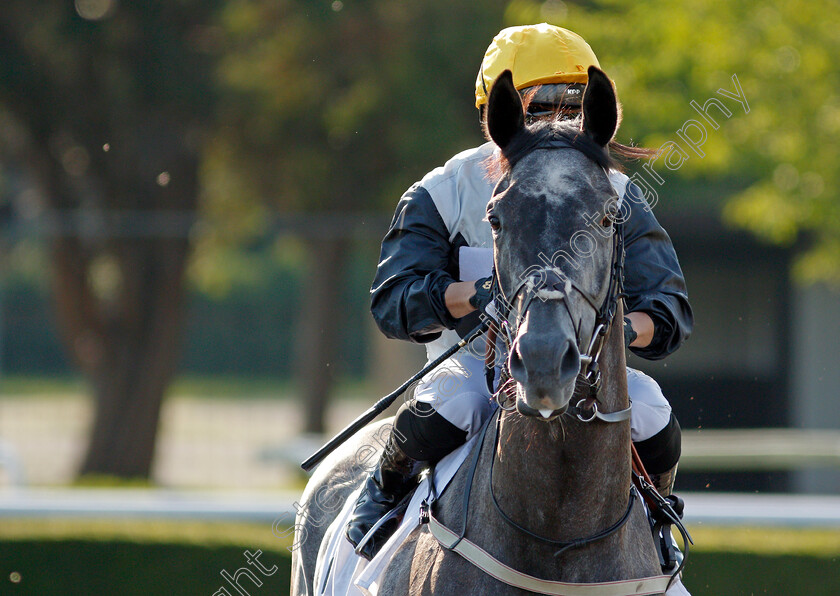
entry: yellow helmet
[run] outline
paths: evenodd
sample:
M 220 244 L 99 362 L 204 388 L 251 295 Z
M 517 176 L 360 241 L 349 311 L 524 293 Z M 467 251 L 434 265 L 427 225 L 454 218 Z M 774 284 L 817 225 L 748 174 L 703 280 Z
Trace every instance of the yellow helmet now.
M 511 27 L 502 30 L 492 41 L 485 54 L 476 82 L 475 96 L 477 108 L 486 103 L 490 88 L 497 77 L 506 69 L 512 70 L 514 86 L 518 90 L 537 85 L 564 83 L 587 83 L 587 66 L 594 65 L 600 68 L 598 60 L 588 43 L 576 33 L 560 27 L 542 23 L 542 24 Z

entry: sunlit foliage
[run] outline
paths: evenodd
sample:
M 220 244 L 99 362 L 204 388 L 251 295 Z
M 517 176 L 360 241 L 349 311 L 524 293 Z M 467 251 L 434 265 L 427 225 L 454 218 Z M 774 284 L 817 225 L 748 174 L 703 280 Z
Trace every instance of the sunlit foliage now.
M 614 78 L 627 115 L 620 135 L 656 148 L 669 141 L 681 142 L 676 132 L 691 118 L 703 124 L 708 134 L 701 159 L 683 144 L 689 157 L 669 178 L 661 160 L 655 165 L 666 179 L 676 177 L 701 183 L 712 178 L 732 179 L 733 196 L 721 196 L 724 219 L 769 241 L 789 245 L 803 239 L 809 246 L 794 268 L 800 279 L 840 281 L 840 170 L 837 166 L 840 128 L 840 71 L 836 63 L 840 50 L 840 5 L 831 0 L 743 0 L 728 2 L 709 0 L 645 2 L 610 1 L 577 3 L 549 0 L 544 3 L 513 0 L 505 16 L 510 23 L 546 20 L 579 32 L 592 44 L 605 70 Z M 710 96 L 720 98 L 733 115 L 727 117 L 713 107 L 708 111 L 720 127 L 717 131 L 688 103 L 694 99 L 701 107 Z M 718 89 L 733 91 L 732 75 L 737 76 L 749 105 L 749 113 L 739 104 L 716 93 Z M 681 209 L 696 210 L 704 205 L 681 205 Z

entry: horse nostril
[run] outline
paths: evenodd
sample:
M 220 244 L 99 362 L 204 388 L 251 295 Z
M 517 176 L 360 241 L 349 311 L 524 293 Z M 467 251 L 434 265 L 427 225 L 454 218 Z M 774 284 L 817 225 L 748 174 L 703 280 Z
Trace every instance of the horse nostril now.
M 516 383 L 527 384 L 529 379 L 536 383 L 544 384 L 548 383 L 547 387 L 556 383 L 564 383 L 577 376 L 580 371 L 580 355 L 577 347 L 571 340 L 524 334 L 515 342 L 508 358 L 508 367 L 510 371 L 510 375 Z
M 519 345 L 517 341 L 512 348 L 509 355 L 508 366 L 511 377 L 518 383 L 525 383 L 527 380 L 527 372 L 519 351 Z
M 547 337 L 525 334 L 518 339 L 510 353 L 508 364 L 512 378 L 519 383 L 526 384 L 530 381 L 543 385 L 547 387 L 556 384 L 563 384 L 578 375 L 580 367 L 580 358 L 579 351 L 574 342 L 566 338 Z
M 572 377 L 576 377 L 580 371 L 580 357 L 578 349 L 571 341 L 567 341 L 559 363 L 559 368 L 560 378 L 565 381 Z

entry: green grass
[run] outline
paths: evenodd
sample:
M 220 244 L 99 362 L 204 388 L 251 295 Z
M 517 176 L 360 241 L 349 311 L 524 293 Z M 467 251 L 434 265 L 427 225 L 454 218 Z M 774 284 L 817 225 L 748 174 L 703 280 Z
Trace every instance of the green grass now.
M 249 545 L 272 550 L 284 550 L 291 545 L 291 537 L 279 538 L 272 534 L 271 524 L 254 524 L 235 522 L 214 522 L 128 519 L 124 520 L 84 519 L 3 519 L 0 523 L 0 541 L 32 540 L 37 541 L 61 541 L 75 539 L 99 542 L 122 541 L 151 544 L 156 543 L 178 543 L 186 545 L 220 546 Z
M 293 384 L 288 380 L 265 377 L 246 377 L 222 375 L 218 376 L 196 376 L 191 375 L 178 377 L 169 388 L 169 397 L 178 397 L 225 398 L 246 396 L 250 398 L 289 398 L 294 390 Z
M 157 594 L 212 595 L 225 584 L 221 574 L 222 569 L 231 574 L 247 565 L 244 551 L 262 551 L 259 561 L 269 570 L 276 565 L 277 571 L 269 576 L 254 573 L 263 584 L 259 589 L 244 578 L 240 581 L 252 595 L 289 593 L 290 539 L 273 536 L 270 524 L 183 522 L 144 520 L 3 520 L 0 524 L 0 594 L 50 596 L 112 595 L 127 596 Z M 229 593 L 237 593 L 228 586 Z
M 684 584 L 693 596 L 749 596 L 753 595 L 784 596 L 837 596 L 840 592 L 840 576 L 837 557 L 828 558 L 786 555 L 760 555 L 737 553 L 701 552 L 693 556 L 684 574 Z
M 695 526 L 689 528 L 695 542 L 684 577 L 685 584 L 693 596 L 761 595 L 780 596 L 837 596 L 840 592 L 840 574 L 837 569 L 840 558 L 840 530 L 740 527 L 707 527 Z
M 64 540 L 74 538 L 99 541 L 123 540 L 150 543 L 163 543 L 174 542 L 187 544 L 216 545 L 251 544 L 272 549 L 284 549 L 292 544 L 289 538 L 282 540 L 273 535 L 269 524 L 253 524 L 234 522 L 216 522 L 127 519 L 123 520 L 89 519 L 3 519 L 0 525 L 0 540 L 34 539 L 39 540 Z M 840 557 L 840 530 L 742 527 L 714 527 L 690 526 L 689 530 L 696 541 L 691 553 L 730 552 L 754 555 L 783 555 L 834 558 Z
M 57 542 L 25 540 L 12 542 L 0 542 L 0 593 L 11 596 L 84 596 L 213 595 L 225 586 L 230 594 L 238 593 L 220 576 L 223 570 L 232 575 L 242 568 L 248 567 L 262 585 L 258 587 L 245 577 L 239 578 L 239 584 L 252 595 L 289 593 L 290 569 L 288 553 L 268 551 L 246 544 L 235 546 L 204 546 L 166 543 L 154 544 L 121 541 L 105 542 L 81 540 L 69 540 Z M 247 566 L 245 551 L 256 554 L 261 549 L 258 560 L 270 574 L 262 574 Z
M 691 526 L 689 530 L 695 542 L 694 550 L 698 552 L 733 552 L 760 555 L 797 555 L 824 558 L 840 558 L 840 529 L 815 529 L 740 527 L 734 528 Z
M 289 538 L 281 539 L 272 534 L 269 524 L 154 521 L 54 520 L 1 520 L 0 525 L 0 594 L 50 596 L 174 594 L 212 596 L 225 584 L 220 574 L 223 569 L 232 574 L 247 565 L 244 552 L 262 550 L 260 560 L 269 570 L 276 565 L 278 570 L 270 576 L 256 575 L 263 584 L 260 588 L 243 578 L 241 582 L 251 596 L 288 593 L 290 568 Z M 837 570 L 840 556 L 840 532 L 834 530 L 694 527 L 690 529 L 697 543 L 685 574 L 685 583 L 693 596 L 743 596 L 754 595 L 787 596 L 835 596 L 840 593 L 840 574 Z
M 243 396 L 288 397 L 292 389 L 292 384 L 287 380 L 266 377 L 212 376 L 185 376 L 178 376 L 169 389 L 169 396 L 179 397 L 184 396 L 220 397 Z M 76 396 L 90 393 L 88 383 L 81 377 L 6 376 L 0 383 L 0 395 L 33 396 Z
M 24 396 L 51 396 L 60 397 L 78 395 L 87 392 L 87 386 L 83 378 L 79 377 L 22 376 L 16 375 L 4 375 L 0 380 L 0 398 L 7 395 Z

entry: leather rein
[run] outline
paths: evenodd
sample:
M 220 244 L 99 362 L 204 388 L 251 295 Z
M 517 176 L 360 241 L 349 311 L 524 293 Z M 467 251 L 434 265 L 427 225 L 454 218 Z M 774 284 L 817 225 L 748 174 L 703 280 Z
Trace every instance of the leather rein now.
M 483 426 L 474 449 L 465 489 L 461 532 L 457 534 L 436 519 L 432 510 L 437 497 L 432 472 L 429 476 L 429 493 L 420 505 L 420 524 L 428 524 L 430 531 L 442 546 L 456 552 L 485 573 L 506 584 L 536 593 L 557 596 L 639 596 L 665 593 L 673 578 L 668 574 L 628 580 L 588 583 L 561 582 L 539 578 L 519 571 L 503 563 L 465 537 L 468 519 L 471 490 L 487 431 L 495 419 L 493 443 L 495 447 L 498 443 L 500 414 L 498 410 Z M 639 494 L 635 486 L 631 485 L 627 508 L 619 520 L 606 529 L 587 537 L 566 541 L 552 540 L 538 535 L 515 523 L 500 507 L 492 490 L 492 475 L 495 458 L 492 454 L 490 488 L 492 501 L 505 522 L 529 536 L 557 547 L 555 557 L 570 549 L 584 546 L 605 538 L 617 532 L 628 520 Z
M 493 284 L 497 299 L 501 298 L 503 340 L 509 350 L 515 349 L 514 333 L 508 323 L 513 301 L 525 290 L 526 295 L 516 317 L 522 318 L 535 297 L 545 300 L 562 300 L 568 314 L 572 316 L 566 298 L 575 289 L 597 313 L 586 352 L 580 355 L 583 366 L 578 382 L 587 384 L 588 396 L 566 410 L 565 414 L 575 416 L 584 423 L 598 419 L 606 423 L 622 422 L 630 418 L 630 408 L 606 414 L 597 411 L 597 396 L 602 384 L 599 361 L 607 334 L 617 311 L 618 300 L 623 297 L 624 241 L 623 226 L 616 224 L 613 235 L 613 258 L 606 298 L 599 308 L 589 295 L 557 268 L 544 268 L 536 270 L 519 284 L 508 300 L 501 288 L 494 271 Z M 457 534 L 438 521 L 431 510 L 437 497 L 431 473 L 428 497 L 421 503 L 420 522 L 429 526 L 431 532 L 443 547 L 458 553 L 487 574 L 509 585 L 537 593 L 559 596 L 627 596 L 665 593 L 673 578 L 669 574 L 637 579 L 595 583 L 575 583 L 551 581 L 525 574 L 499 561 L 465 537 L 471 490 L 488 427 L 495 418 L 493 445 L 497 446 L 501 416 L 498 412 L 485 423 L 474 450 L 464 496 L 462 531 Z M 496 510 L 505 523 L 534 539 L 557 547 L 556 556 L 568 550 L 585 546 L 614 534 L 626 524 L 640 493 L 634 484 L 630 486 L 628 504 L 623 514 L 613 525 L 590 536 L 567 541 L 545 538 L 519 525 L 502 510 L 491 487 L 495 460 L 494 456 L 490 468 L 490 496 Z M 491 324 L 488 329 L 485 362 L 488 385 L 498 403 L 504 398 L 509 384 L 501 378 L 498 389 L 493 388 L 495 373 L 494 359 L 499 326 Z M 508 374 L 504 366 L 501 377 Z

